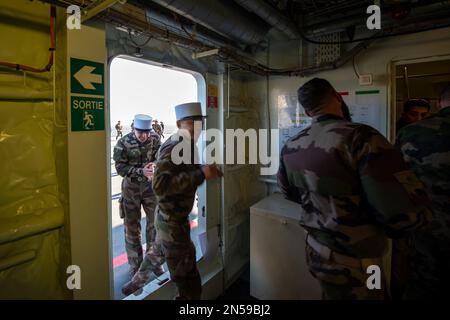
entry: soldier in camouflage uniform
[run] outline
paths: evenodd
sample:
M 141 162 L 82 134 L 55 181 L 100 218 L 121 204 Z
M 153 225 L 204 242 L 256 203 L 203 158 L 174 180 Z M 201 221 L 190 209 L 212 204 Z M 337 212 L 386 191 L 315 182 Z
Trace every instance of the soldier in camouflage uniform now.
M 196 142 L 201 130 L 195 123 L 202 123 L 203 119 L 200 103 L 187 103 L 175 107 L 177 118 L 177 127 L 182 130 L 168 139 L 161 147 L 158 153 L 153 180 L 153 188 L 158 200 L 155 218 L 155 226 L 157 231 L 156 240 L 144 260 L 139 270 L 130 282 L 124 285 L 122 292 L 127 295 L 132 293 L 143 286 L 150 278 L 151 272 L 155 272 L 155 268 L 165 262 L 167 263 L 172 281 L 176 284 L 178 291 L 177 299 L 201 299 L 201 280 L 196 265 L 196 256 L 195 247 L 190 238 L 190 228 L 188 216 L 192 209 L 197 188 L 206 180 L 221 177 L 221 172 L 213 165 L 199 166 L 195 160 L 197 156 Z M 187 147 L 191 152 L 190 160 L 176 165 L 171 151 L 180 143 L 187 143 Z
M 425 185 L 432 202 L 433 212 L 433 218 L 431 224 L 426 228 L 413 233 L 411 249 L 411 274 L 404 297 L 408 299 L 440 299 L 450 296 L 449 290 L 450 286 L 450 85 L 441 93 L 440 102 L 440 112 L 426 119 L 405 127 L 399 132 L 396 144 L 403 154 L 404 159 L 411 167 L 418 177 Z
M 298 90 L 299 101 L 309 116 L 313 117 L 312 124 L 288 141 L 282 150 L 278 175 L 278 183 L 286 198 L 300 204 L 303 209 L 300 216 L 300 223 L 307 233 L 306 258 L 310 271 L 320 282 L 324 299 L 387 299 L 382 258 L 388 253 L 387 237 L 397 237 L 424 225 L 431 219 L 431 213 L 427 206 L 427 198 L 423 186 L 412 172 L 408 170 L 400 154 L 381 134 L 371 127 L 349 121 L 345 103 L 328 81 L 315 78 L 307 83 Z M 367 267 L 371 265 L 378 265 L 381 270 L 381 289 L 369 290 L 367 286 L 368 276 Z
M 122 193 L 119 202 L 119 209 L 121 217 L 124 219 L 125 243 L 131 277 L 136 273 L 143 259 L 143 255 L 141 241 L 141 205 L 144 210 L 146 215 L 146 239 L 147 247 L 149 249 L 155 237 L 154 220 L 154 213 L 156 205 L 156 197 L 152 189 L 151 182 L 151 178 L 153 171 L 152 163 L 161 144 L 159 135 L 151 131 L 151 117 L 144 115 L 136 115 L 134 121 L 134 127 L 133 131 L 121 138 L 115 147 L 113 158 L 115 162 L 115 166 L 118 174 L 123 177 L 122 184 Z
M 154 119 L 154 122 L 152 126 L 153 130 L 161 137 L 164 137 L 162 133 L 162 128 L 156 119 L 155 121 Z

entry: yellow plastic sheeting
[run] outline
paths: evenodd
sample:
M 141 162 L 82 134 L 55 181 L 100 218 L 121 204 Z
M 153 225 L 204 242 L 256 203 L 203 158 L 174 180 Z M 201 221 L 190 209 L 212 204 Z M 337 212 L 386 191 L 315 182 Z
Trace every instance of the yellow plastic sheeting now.
M 53 152 L 53 124 L 51 120 L 53 116 L 53 106 L 49 103 L 34 103 L 24 102 L 18 103 L 2 101 L 0 105 L 0 158 L 2 162 L 0 169 L 0 185 L 4 186 L 0 191 L 0 218 L 28 214 L 38 209 L 49 208 L 60 206 L 57 200 L 56 176 Z
M 67 274 L 63 274 L 58 264 L 60 257 L 59 238 L 61 237 L 59 229 L 56 230 L 0 245 L 0 299 L 60 299 L 68 297 L 64 289 L 66 285 Z
M 14 264 L 5 270 L 0 270 L 0 285 L 3 298 L 63 298 L 59 276 L 59 246 L 58 231 L 54 231 L 54 236 L 33 235 L 45 232 L 62 226 L 64 222 L 64 211 L 58 199 L 57 181 L 53 148 L 53 104 L 45 102 L 36 103 L 22 102 L 11 102 L 1 101 L 0 106 L 0 182 L 2 186 L 0 193 L 0 265 L 10 265 L 9 261 L 19 260 Z M 36 252 L 35 258 L 21 264 L 19 258 L 32 249 Z M 31 237 L 36 240 L 30 242 Z
M 54 116 L 58 115 L 58 124 L 65 123 L 65 97 L 58 99 L 57 110 L 54 110 L 53 97 L 53 71 L 38 74 L 18 72 L 12 69 L 0 68 L 0 186 L 0 267 L 0 298 L 37 299 L 54 299 L 71 298 L 71 292 L 67 290 L 65 270 L 69 264 L 70 251 L 66 235 L 68 224 L 65 215 L 67 211 L 67 172 L 60 163 L 67 163 L 67 141 L 66 128 L 55 125 Z M 50 42 L 49 29 L 50 6 L 42 2 L 19 1 L 0 1 L 0 32 L 4 44 L 0 54 L 0 61 L 25 64 L 34 67 L 41 68 L 48 63 Z M 56 61 L 63 61 L 63 51 L 56 49 Z M 62 8 L 58 13 L 60 21 L 65 20 L 65 12 Z M 56 73 L 57 78 L 65 79 L 65 71 L 58 73 L 59 68 Z M 59 37 L 58 44 L 65 38 Z M 63 86 L 64 80 L 57 84 Z
M 49 34 L 50 6 L 44 3 L 36 1 L 20 0 L 10 1 L 2 0 L 0 3 L 0 31 L 2 42 L 2 49 L 0 52 L 0 61 L 23 64 L 38 68 L 42 68 L 48 63 L 49 57 L 50 38 Z M 45 77 L 47 73 L 40 75 Z
M 42 210 L 37 210 L 30 214 L 24 215 L 18 215 L 17 217 L 9 218 L 1 218 L 0 237 L 0 244 L 12 241 L 61 227 L 64 223 L 62 207 L 56 209 Z

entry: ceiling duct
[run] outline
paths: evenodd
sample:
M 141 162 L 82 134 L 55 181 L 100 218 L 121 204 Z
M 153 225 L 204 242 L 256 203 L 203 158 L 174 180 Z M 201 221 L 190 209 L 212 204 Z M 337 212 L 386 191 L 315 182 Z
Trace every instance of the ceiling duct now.
M 235 41 L 250 45 L 256 45 L 260 44 L 265 40 L 265 36 L 269 29 L 267 25 L 257 17 L 243 10 L 238 10 L 241 8 L 231 1 L 215 0 L 217 1 L 203 0 L 151 0 L 154 2 L 189 19 L 194 21 L 199 24 Z
M 298 39 L 301 37 L 299 33 L 293 23 L 289 21 L 289 19 L 278 10 L 265 1 L 259 0 L 233 0 L 237 3 L 247 10 L 247 11 L 252 12 L 257 15 L 271 25 L 285 34 L 291 39 Z
M 146 7 L 145 12 L 146 18 L 149 23 L 161 28 L 162 29 L 167 29 L 180 35 L 187 36 L 192 39 L 196 39 L 203 42 L 207 45 L 215 47 L 237 47 L 237 45 L 226 38 L 222 37 L 217 34 L 212 36 L 212 31 L 201 26 L 190 23 L 186 23 L 182 21 L 182 17 L 172 12 L 172 15 L 155 9 Z
M 388 9 L 382 10 L 382 15 L 381 19 L 383 29 L 393 28 L 419 22 L 425 22 L 437 19 L 448 17 L 450 10 L 450 1 L 430 1 L 426 3 L 418 3 L 413 6 L 411 13 L 408 17 L 400 21 L 393 19 L 391 13 Z M 303 33 L 308 36 L 318 36 L 331 33 L 340 32 L 344 32 L 349 27 L 354 26 L 358 26 L 363 29 L 366 28 L 366 23 L 368 15 L 363 11 L 351 11 L 353 12 L 348 12 L 346 16 L 337 16 L 309 25 L 303 25 Z

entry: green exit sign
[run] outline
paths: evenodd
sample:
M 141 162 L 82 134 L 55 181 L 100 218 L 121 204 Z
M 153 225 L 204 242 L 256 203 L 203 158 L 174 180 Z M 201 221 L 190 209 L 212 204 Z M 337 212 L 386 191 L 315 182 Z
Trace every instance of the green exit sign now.
M 105 118 L 104 114 L 105 110 L 104 99 L 104 63 L 103 63 L 71 57 L 70 62 L 71 112 L 71 131 L 95 131 L 104 130 L 105 126 L 104 120 Z
M 71 123 L 72 131 L 93 131 L 104 130 L 104 98 L 95 98 L 87 97 L 71 96 Z

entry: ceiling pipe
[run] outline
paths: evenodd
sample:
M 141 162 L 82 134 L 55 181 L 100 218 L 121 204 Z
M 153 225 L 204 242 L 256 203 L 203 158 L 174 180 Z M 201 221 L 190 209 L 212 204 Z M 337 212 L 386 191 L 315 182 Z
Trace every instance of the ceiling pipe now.
M 233 0 L 248 11 L 254 13 L 264 20 L 268 22 L 272 26 L 279 30 L 285 34 L 291 39 L 300 39 L 301 36 L 297 30 L 294 24 L 284 15 L 277 9 L 272 6 L 268 3 L 260 0 Z
M 214 46 L 226 46 L 233 47 L 239 50 L 243 50 L 245 48 L 228 37 L 225 37 L 203 26 L 176 13 L 158 5 L 150 1 L 140 0 L 128 0 L 128 3 L 143 10 L 145 13 L 146 18 L 148 22 L 164 29 L 169 29 L 182 35 L 192 37 L 199 37 Z
M 207 0 L 152 0 L 152 1 L 193 21 L 226 37 L 229 37 L 236 41 L 251 45 L 259 45 L 265 41 L 265 36 L 269 28 L 265 23 L 249 13 L 241 10 L 230 0 L 226 1 L 220 0 L 213 1 Z
M 309 36 L 316 36 L 333 33 L 346 31 L 348 27 L 360 25 L 365 27 L 366 21 L 368 16 L 364 10 L 359 15 L 353 10 L 353 15 L 332 20 L 328 20 L 317 24 L 302 27 L 302 32 L 283 14 L 277 9 L 272 6 L 268 3 L 262 0 L 233 0 L 247 10 L 256 14 L 271 25 L 284 33 L 291 39 L 305 39 L 304 35 Z M 415 4 L 413 11 L 413 15 L 400 22 L 396 20 L 392 19 L 390 12 L 382 14 L 383 29 L 391 28 L 400 26 L 404 26 L 432 19 L 449 17 L 449 5 L 450 1 L 433 1 L 426 7 L 425 3 Z
M 317 66 L 303 68 L 277 69 L 270 68 L 262 64 L 256 63 L 247 57 L 229 48 L 220 48 L 218 56 L 221 60 L 239 68 L 257 74 L 265 76 L 269 75 L 288 76 L 305 76 L 324 71 L 337 69 L 345 64 L 349 61 L 357 54 L 368 47 L 373 42 L 379 38 L 370 39 L 361 42 L 333 62 Z M 147 21 L 143 21 L 136 17 L 128 15 L 112 8 L 110 8 L 98 15 L 104 21 L 122 27 L 130 28 L 144 34 L 153 36 L 176 44 L 184 47 L 196 50 L 209 50 L 213 48 L 197 40 L 193 40 L 156 27 L 151 25 Z M 433 24 L 418 24 L 414 26 L 408 26 L 391 31 L 403 31 L 403 34 L 414 33 L 446 27 L 448 27 L 448 21 L 441 21 L 439 25 L 437 21 Z M 382 32 L 380 37 L 391 36 L 385 32 Z M 40 0 L 44 2 L 49 2 L 52 0 Z M 417 30 L 419 26 L 423 28 Z
M 123 29 L 133 30 L 148 36 L 167 41 L 179 45 L 179 46 L 196 50 L 204 50 L 213 49 L 212 47 L 196 39 L 190 39 L 187 35 L 183 36 L 166 29 L 162 29 L 149 23 L 146 21 L 138 19 L 134 16 L 130 16 L 120 11 L 111 8 L 98 15 L 102 20 Z
M 354 56 L 358 54 L 372 44 L 375 40 L 369 40 L 360 43 L 342 55 L 337 59 L 335 61 L 322 64 L 318 66 L 305 67 L 301 68 L 277 69 L 269 68 L 263 65 L 245 66 L 240 68 L 262 75 L 279 76 L 308 76 L 316 73 L 330 70 L 334 70 L 341 67 L 351 60 Z M 234 57 L 232 53 L 228 55 L 236 61 L 240 61 Z
M 382 28 L 384 29 L 412 24 L 441 17 L 448 17 L 450 13 L 450 2 L 446 4 L 440 3 L 435 3 L 425 7 L 417 7 L 411 12 L 410 16 L 400 21 L 392 19 L 390 11 L 382 13 L 381 22 L 382 20 Z M 365 27 L 368 15 L 364 12 L 359 14 L 354 11 L 352 15 L 344 16 L 338 18 L 304 26 L 302 29 L 305 35 L 312 36 L 316 36 L 338 32 L 344 32 L 348 27 L 355 26 L 361 26 Z
M 233 44 L 231 40 L 225 39 L 221 37 L 208 34 L 204 27 L 183 22 L 178 14 L 174 13 L 171 15 L 155 10 L 151 8 L 145 7 L 144 9 L 147 20 L 149 23 L 157 26 L 163 29 L 168 29 L 177 33 L 181 35 L 187 36 L 194 39 L 198 39 L 204 42 L 209 45 L 216 47 L 235 47 L 238 49 L 236 44 Z

